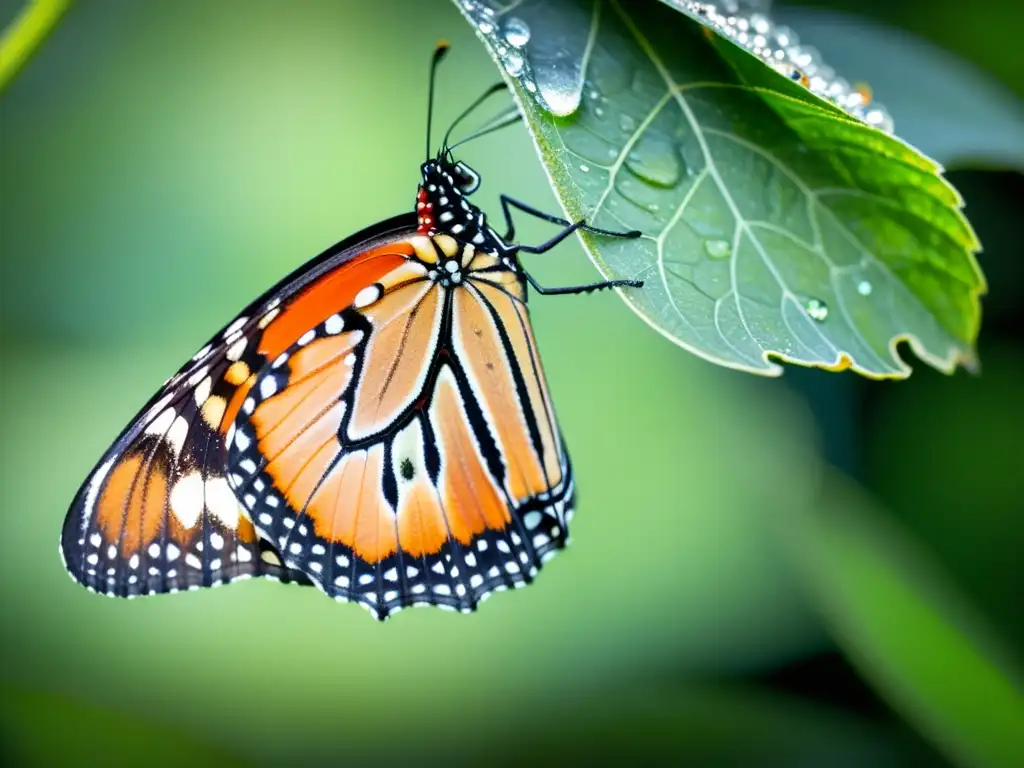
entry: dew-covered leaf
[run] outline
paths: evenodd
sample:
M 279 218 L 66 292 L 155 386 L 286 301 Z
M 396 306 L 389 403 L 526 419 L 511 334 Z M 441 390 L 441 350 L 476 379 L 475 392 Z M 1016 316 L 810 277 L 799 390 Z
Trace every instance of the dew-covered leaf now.
M 893 28 L 847 13 L 801 7 L 781 7 L 776 15 L 808 39 L 826 41 L 828 64 L 870 82 L 876 96 L 899 109 L 899 135 L 945 165 L 1024 169 L 1024 105 L 1011 90 L 970 63 L 905 30 Z
M 706 26 L 657 1 L 566 0 L 548 5 L 548 24 L 560 12 L 567 27 L 589 18 L 585 50 L 579 69 L 580 107 L 559 118 L 530 95 L 530 70 L 510 79 L 557 195 L 568 214 L 607 229 L 638 229 L 645 234 L 638 241 L 582 236 L 589 255 L 605 277 L 644 279 L 645 287 L 620 292 L 629 305 L 654 328 L 691 352 L 725 366 L 770 375 L 782 372 L 775 360 L 836 369 L 850 368 L 873 377 L 905 377 L 910 369 L 896 353 L 896 343 L 906 339 L 919 357 L 945 372 L 973 361 L 984 281 L 972 254 L 980 247 L 960 209 L 963 202 L 934 162 L 900 140 L 862 122 Z M 494 35 L 480 32 L 495 58 L 506 63 L 510 49 Z M 499 30 L 519 14 L 525 2 L 491 16 Z

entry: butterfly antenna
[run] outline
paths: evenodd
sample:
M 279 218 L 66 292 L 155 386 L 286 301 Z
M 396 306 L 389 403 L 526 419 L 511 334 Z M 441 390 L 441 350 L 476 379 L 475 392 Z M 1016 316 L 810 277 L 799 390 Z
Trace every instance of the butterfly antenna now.
M 442 146 L 446 151 L 448 146 L 448 141 L 455 127 L 466 117 L 470 114 L 492 95 L 507 89 L 507 85 L 503 82 L 497 82 L 489 88 L 473 102 L 454 120 L 445 135 Z
M 461 139 L 447 149 L 450 151 L 464 144 L 519 122 L 523 118 L 517 107 L 513 106 L 512 108 L 501 113 L 495 116 L 490 120 L 471 134 Z
M 433 55 L 430 67 L 428 94 L 427 125 L 426 132 L 426 159 L 428 162 L 431 158 L 431 133 L 436 75 L 437 67 L 448 51 L 449 47 L 448 43 L 444 41 L 440 41 Z

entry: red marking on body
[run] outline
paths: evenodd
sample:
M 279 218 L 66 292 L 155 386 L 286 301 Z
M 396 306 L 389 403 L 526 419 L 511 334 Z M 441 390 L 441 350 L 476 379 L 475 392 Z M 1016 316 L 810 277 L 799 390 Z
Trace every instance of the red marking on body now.
M 418 190 L 416 210 L 418 218 L 418 223 L 417 234 L 430 236 L 434 233 L 433 207 L 424 188 L 421 185 Z

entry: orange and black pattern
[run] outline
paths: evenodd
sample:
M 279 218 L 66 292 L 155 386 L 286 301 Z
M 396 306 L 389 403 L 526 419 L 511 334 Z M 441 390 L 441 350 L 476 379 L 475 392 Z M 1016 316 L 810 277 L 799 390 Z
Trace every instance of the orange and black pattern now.
M 228 476 L 259 531 L 275 545 L 289 568 L 303 572 L 330 596 L 357 601 L 381 618 L 409 604 L 433 604 L 469 611 L 489 592 L 530 582 L 546 556 L 564 545 L 572 498 L 570 471 L 547 395 L 518 278 L 492 257 L 443 235 L 410 237 L 415 254 L 408 262 L 360 293 L 353 304 L 324 319 L 257 374 L 228 441 Z M 433 280 L 431 273 L 447 274 L 447 281 Z
M 314 585 L 337 599 L 358 602 L 380 619 L 407 605 L 432 604 L 467 611 L 493 591 L 529 583 L 546 558 L 565 545 L 573 498 L 571 471 L 553 413 L 526 310 L 523 278 L 494 247 L 497 238 L 476 209 L 462 203 L 454 189 L 432 190 L 431 221 L 400 216 L 337 245 L 285 280 L 244 310 L 164 386 L 113 445 L 79 491 L 65 521 L 60 551 L 73 578 L 98 593 L 127 597 L 211 586 L 255 575 Z

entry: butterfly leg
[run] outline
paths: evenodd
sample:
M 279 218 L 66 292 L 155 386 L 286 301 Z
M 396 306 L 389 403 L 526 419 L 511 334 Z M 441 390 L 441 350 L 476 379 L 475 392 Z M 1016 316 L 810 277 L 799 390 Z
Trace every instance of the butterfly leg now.
M 628 287 L 639 288 L 643 286 L 643 281 L 624 279 L 597 282 L 583 285 L 552 288 L 546 288 L 538 284 L 534 278 L 524 270 L 523 273 L 530 285 L 541 295 L 558 295 L 579 294 L 616 287 Z
M 573 224 L 565 219 L 545 213 L 539 210 L 506 195 L 502 193 L 500 197 L 502 208 L 508 229 L 503 238 L 505 242 L 510 242 L 516 233 L 510 206 L 515 208 L 534 217 L 572 229 L 563 233 L 563 237 L 568 235 L 577 228 L 596 234 L 614 237 L 635 238 L 641 236 L 640 232 L 635 230 L 626 232 L 611 231 L 589 226 L 582 220 Z M 561 238 L 559 238 L 555 243 L 559 242 Z M 524 247 L 523 250 L 530 250 Z

